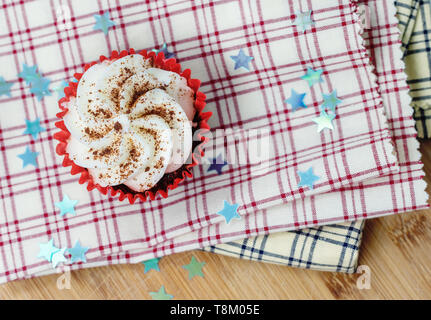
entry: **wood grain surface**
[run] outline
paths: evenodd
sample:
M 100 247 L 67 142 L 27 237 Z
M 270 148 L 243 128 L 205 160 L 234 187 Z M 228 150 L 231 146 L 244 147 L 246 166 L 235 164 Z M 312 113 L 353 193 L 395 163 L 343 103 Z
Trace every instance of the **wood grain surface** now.
M 375 219 L 367 221 L 360 256 L 359 264 L 369 266 L 371 273 L 370 289 L 359 289 L 357 283 L 360 273 L 351 275 L 296 269 L 288 267 L 241 260 L 198 251 L 177 254 L 162 258 L 159 264 L 161 272 L 152 270 L 145 274 L 143 264 L 114 266 L 88 269 L 71 272 L 69 289 L 60 290 L 57 286 L 58 274 L 34 279 L 13 282 L 0 286 L 0 299 L 151 299 L 149 292 L 158 291 L 163 284 L 169 294 L 174 295 L 174 299 L 431 299 L 431 210 Z M 207 264 L 203 267 L 204 278 L 198 277 L 189 280 L 186 271 L 181 266 L 189 263 L 192 255 Z M 421 142 L 421 146 L 428 184 L 431 177 L 431 141 Z

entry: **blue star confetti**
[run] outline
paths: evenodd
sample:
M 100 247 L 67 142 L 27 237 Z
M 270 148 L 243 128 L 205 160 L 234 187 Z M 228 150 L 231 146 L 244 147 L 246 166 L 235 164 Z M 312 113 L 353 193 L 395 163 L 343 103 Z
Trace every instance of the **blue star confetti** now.
M 68 86 L 68 82 L 63 80 L 60 85 L 52 89 L 57 93 L 58 96 L 58 99 L 65 97 L 64 89 Z
M 238 55 L 236 56 L 230 56 L 231 58 L 235 63 L 234 69 L 236 70 L 242 67 L 248 70 L 250 70 L 249 68 L 249 64 L 254 58 L 250 56 L 248 56 L 244 53 L 243 49 L 240 49 Z
M 307 72 L 304 76 L 301 77 L 301 79 L 306 80 L 311 88 L 314 84 L 321 83 L 323 82 L 323 80 L 321 76 L 323 72 L 323 70 L 322 69 L 316 70 L 311 69 L 313 68 L 308 67 Z
M 157 56 L 159 52 L 163 52 L 166 59 L 169 59 L 175 57 L 175 54 L 173 52 L 169 52 L 167 48 L 167 44 L 165 42 L 160 49 L 153 49 L 152 51 L 156 53 Z
M 74 215 L 76 215 L 75 208 L 74 209 L 75 206 L 78 202 L 78 200 L 72 200 L 66 195 L 64 195 L 63 200 L 60 202 L 55 202 L 55 206 L 59 208 L 60 210 L 60 216 L 62 216 L 68 213 L 70 213 Z
M 313 21 L 311 17 L 312 12 L 310 9 L 309 11 L 303 12 L 296 11 L 295 14 L 296 14 L 296 18 L 293 24 L 299 28 L 304 32 L 309 29 L 313 26 L 315 22 Z
M 220 176 L 222 173 L 223 167 L 227 165 L 227 162 L 224 160 L 223 159 L 221 154 L 220 153 L 217 157 L 212 159 L 212 162 L 210 166 L 207 171 L 209 172 L 212 171 L 216 171 Z
M 51 94 L 50 89 L 49 91 L 50 80 L 46 78 L 42 77 L 41 77 L 32 82 L 31 85 L 30 92 L 34 94 L 40 102 L 44 96 L 50 96 Z
M 26 65 L 28 64 L 23 64 L 23 71 L 18 74 L 18 77 L 24 80 L 30 87 L 30 92 L 36 96 L 39 101 L 45 96 L 50 96 L 51 94 L 49 89 L 50 81 L 48 78 L 43 77 L 41 73 L 36 70 L 38 69 L 37 65 L 31 66 Z
M 158 258 L 153 258 L 155 259 L 146 260 L 148 261 L 143 261 L 142 264 L 144 264 L 144 274 L 152 270 L 160 271 L 158 263 L 159 263 L 160 259 Z
M 86 255 L 85 257 L 86 252 L 90 249 L 87 247 L 82 247 L 78 239 L 75 244 L 73 248 L 71 248 L 67 249 L 68 253 L 70 253 L 71 257 L 71 263 L 77 262 L 79 261 L 86 262 Z
M 37 65 L 31 66 L 26 65 L 28 64 L 23 64 L 23 71 L 18 74 L 18 77 L 22 79 L 29 85 L 30 85 L 37 80 L 41 78 L 41 76 L 37 71 Z
M 13 85 L 13 83 L 7 82 L 4 78 L 0 76 L 0 96 L 5 95 L 11 97 L 11 93 L 10 90 Z
M 206 263 L 204 262 L 198 262 L 194 256 L 192 256 L 191 261 L 188 265 L 181 266 L 185 269 L 188 270 L 189 274 L 188 275 L 189 280 L 193 279 L 196 276 L 204 277 L 204 275 L 202 271 L 202 269 Z
M 332 93 L 328 94 L 323 94 L 323 97 L 324 101 L 322 105 L 320 107 L 321 110 L 324 111 L 328 109 L 335 113 L 336 109 L 336 108 L 342 101 L 337 96 L 337 92 L 335 89 Z
M 166 293 L 165 288 L 163 285 L 158 292 L 150 292 L 150 294 L 153 300 L 169 300 L 173 299 L 173 295 L 169 294 Z
M 96 22 L 93 29 L 95 30 L 99 30 L 103 31 L 104 34 L 107 35 L 110 28 L 114 26 L 115 26 L 115 22 L 111 20 L 110 21 L 109 12 L 106 12 L 101 15 L 95 14 L 94 17 L 96 21 Z
M 66 262 L 67 260 L 64 255 L 65 252 L 67 248 L 62 248 L 52 254 L 52 259 L 51 261 L 53 268 L 56 268 L 58 265 L 59 264 L 63 262 Z
M 40 249 L 39 253 L 37 257 L 39 258 L 43 258 L 50 262 L 52 261 L 52 257 L 54 253 L 60 251 L 60 249 L 55 247 L 53 244 L 53 238 L 46 243 L 40 243 L 39 245 Z
M 18 157 L 23 160 L 23 168 L 27 167 L 26 166 L 31 164 L 32 165 L 36 167 L 37 167 L 37 157 L 39 154 L 39 152 L 35 152 L 30 150 L 29 147 L 26 147 L 26 151 L 22 154 L 19 154 Z
M 305 93 L 301 94 L 299 94 L 293 89 L 292 88 L 290 98 L 285 100 L 285 103 L 287 103 L 291 105 L 292 107 L 292 111 L 295 111 L 299 109 L 300 108 L 307 108 L 307 107 L 303 101 L 306 95 Z
M 300 177 L 300 181 L 298 185 L 298 187 L 304 187 L 308 186 L 311 189 L 315 188 L 314 187 L 315 182 L 319 180 L 320 178 L 313 173 L 313 168 L 311 167 L 306 171 L 305 172 L 299 171 L 297 172 L 299 177 Z
M 322 110 L 319 117 L 318 118 L 314 118 L 312 121 L 319 125 L 317 131 L 320 132 L 324 129 L 327 129 L 334 130 L 333 123 L 331 122 L 335 119 L 336 115 L 334 114 L 329 114 L 324 110 Z
M 46 129 L 42 127 L 41 127 L 39 118 L 35 119 L 37 120 L 31 121 L 26 119 L 25 121 L 26 123 L 26 130 L 22 133 L 25 134 L 30 134 L 33 138 L 35 141 L 38 137 L 39 133 L 46 131 Z
M 221 211 L 217 212 L 217 213 L 225 218 L 227 224 L 229 224 L 230 223 L 232 219 L 241 219 L 241 217 L 238 213 L 237 211 L 239 206 L 239 204 L 229 204 L 229 202 L 225 201 L 224 202 L 224 207 Z

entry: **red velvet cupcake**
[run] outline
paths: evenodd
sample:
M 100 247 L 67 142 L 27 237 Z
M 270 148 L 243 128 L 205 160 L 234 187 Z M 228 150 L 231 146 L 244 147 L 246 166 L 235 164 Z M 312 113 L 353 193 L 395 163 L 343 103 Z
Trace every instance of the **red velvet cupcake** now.
M 119 195 L 119 200 L 128 199 L 131 204 L 138 199 L 145 201 L 149 199 L 154 200 L 159 193 L 165 199 L 168 195 L 168 190 L 174 190 L 186 177 L 192 178 L 191 168 L 198 164 L 198 159 L 204 155 L 201 146 L 208 141 L 201 133 L 210 129 L 207 122 L 212 113 L 203 111 L 205 104 L 205 95 L 199 91 L 200 81 L 190 78 L 190 69 L 181 71 L 181 66 L 173 59 L 165 59 L 162 51 L 157 55 L 153 52 L 142 51 L 138 53 L 131 49 L 120 53 L 113 51 L 110 58 L 101 56 L 99 61 L 86 65 L 84 73 L 75 74 L 77 82 L 71 82 L 65 89 L 65 97 L 58 102 L 61 112 L 56 115 L 61 119 L 55 125 L 62 130 L 53 136 L 59 141 L 56 151 L 59 155 L 64 156 L 63 167 L 72 166 L 71 174 L 80 174 L 79 184 L 86 183 L 89 191 L 96 188 L 104 194 Z M 193 142 L 193 136 L 197 136 L 198 140 Z

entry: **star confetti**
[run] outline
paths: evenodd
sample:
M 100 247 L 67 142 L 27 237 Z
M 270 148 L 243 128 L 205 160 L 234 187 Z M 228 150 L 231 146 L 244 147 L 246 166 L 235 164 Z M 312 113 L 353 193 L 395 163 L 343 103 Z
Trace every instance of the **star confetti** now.
M 310 87 L 311 87 L 315 84 L 324 82 L 323 81 L 323 79 L 321 77 L 323 70 L 321 69 L 317 70 L 313 70 L 313 69 L 309 67 L 307 70 L 307 73 L 303 76 L 300 78 L 307 81 Z
M 328 94 L 323 94 L 323 97 L 324 101 L 322 105 L 320 107 L 321 110 L 325 110 L 328 109 L 335 113 L 336 108 L 342 101 L 337 96 L 337 92 L 335 89 L 332 93 Z
M 249 64 L 254 58 L 250 56 L 248 56 L 244 53 L 243 49 L 240 49 L 238 55 L 236 56 L 231 56 L 231 58 L 235 63 L 234 69 L 236 70 L 242 67 L 248 70 L 250 70 L 249 68 Z
M 172 52 L 169 52 L 167 48 L 167 44 L 165 42 L 160 49 L 153 49 L 152 51 L 156 53 L 157 56 L 159 52 L 163 52 L 166 59 L 169 59 L 174 57 L 176 55 Z
M 90 249 L 87 247 L 82 247 L 78 239 L 75 244 L 73 248 L 71 248 L 67 249 L 68 253 L 72 254 L 71 255 L 71 263 L 77 262 L 79 261 L 86 262 L 86 255 L 85 257 L 86 252 Z
M 41 76 L 37 71 L 37 65 L 31 66 L 26 65 L 28 64 L 23 64 L 23 71 L 18 74 L 18 77 L 22 79 L 29 85 L 30 85 L 37 80 L 41 78 Z
M 20 154 L 17 156 L 23 160 L 23 168 L 27 167 L 26 166 L 31 164 L 32 165 L 36 167 L 37 167 L 37 157 L 39 154 L 39 152 L 35 152 L 30 150 L 29 147 L 26 147 L 26 151 L 22 154 Z
M 106 12 L 101 15 L 95 14 L 94 17 L 96 21 L 96 22 L 93 29 L 95 30 L 99 30 L 103 31 L 104 34 L 107 35 L 110 28 L 114 26 L 115 26 L 115 22 L 111 20 L 110 21 L 109 12 Z
M 163 285 L 158 292 L 150 292 L 150 294 L 153 300 L 169 300 L 173 299 L 173 295 L 167 294 Z
M 299 109 L 300 108 L 307 108 L 307 107 L 303 101 L 306 95 L 305 93 L 299 94 L 293 89 L 292 88 L 290 98 L 286 99 L 285 102 L 286 103 L 290 104 L 292 107 L 292 111 L 295 111 Z
M 218 158 L 213 158 L 212 162 L 210 166 L 207 171 L 209 172 L 212 171 L 216 171 L 220 176 L 222 173 L 223 167 L 227 165 L 227 162 L 223 160 L 222 156 L 221 154 L 216 157 Z
M 299 181 L 298 187 L 303 187 L 307 186 L 311 189 L 315 188 L 314 187 L 315 182 L 319 180 L 320 178 L 313 173 L 313 169 L 311 166 L 307 171 L 303 172 L 299 171 L 297 172 L 300 178 L 300 183 Z
M 296 16 L 296 18 L 293 24 L 297 26 L 299 28 L 304 32 L 312 27 L 312 24 L 313 26 L 315 22 L 313 21 L 311 17 L 312 12 L 310 9 L 309 11 L 303 12 L 295 12 Z
M 224 208 L 220 211 L 216 213 L 222 216 L 226 219 L 226 222 L 228 225 L 233 218 L 240 219 L 241 219 L 241 217 L 238 213 L 237 211 L 239 206 L 238 204 L 229 204 L 229 202 L 225 201 L 224 202 Z
M 58 265 L 59 264 L 63 262 L 66 262 L 67 260 L 64 255 L 65 252 L 67 248 L 63 248 L 57 251 L 52 254 L 52 259 L 51 261 L 53 268 L 56 268 Z
M 319 117 L 317 118 L 312 119 L 312 121 L 319 125 L 317 131 L 320 132 L 324 129 L 327 129 L 334 130 L 333 123 L 331 122 L 335 119 L 336 115 L 334 114 L 329 114 L 324 110 L 322 110 Z
M 43 258 L 50 262 L 52 261 L 52 257 L 54 253 L 60 251 L 60 249 L 55 247 L 53 244 L 53 238 L 46 243 L 40 243 L 39 245 L 40 249 L 39 253 L 37 257 L 39 258 Z
M 199 262 L 194 258 L 196 257 L 192 256 L 190 264 L 182 266 L 185 269 L 189 271 L 188 278 L 189 276 L 189 280 L 190 280 L 196 276 L 199 276 L 204 277 L 204 275 L 202 271 L 202 269 L 205 264 L 205 262 Z
M 8 82 L 4 80 L 4 78 L 0 76 L 0 96 L 3 95 L 5 95 L 11 97 L 11 93 L 10 90 L 13 85 L 13 83 Z
M 78 203 L 78 200 L 72 200 L 66 195 L 64 195 L 63 200 L 60 202 L 55 202 L 55 206 L 59 208 L 60 208 L 60 216 L 62 216 L 68 213 L 70 213 L 74 215 L 76 215 L 75 208 L 74 208 L 77 203 Z
M 46 78 L 42 77 L 40 77 L 31 83 L 30 92 L 34 94 L 40 102 L 44 96 L 50 96 L 51 94 L 50 89 L 49 91 L 50 80 Z
M 151 270 L 153 270 L 160 271 L 159 266 L 158 264 L 160 259 L 158 258 L 153 258 L 155 259 L 146 260 L 148 261 L 143 261 L 142 264 L 144 264 L 145 269 L 144 270 L 144 274 Z
M 57 93 L 58 96 L 58 99 L 65 97 L 64 89 L 68 86 L 68 82 L 63 80 L 60 85 L 52 89 Z
M 25 134 L 30 134 L 33 138 L 35 140 L 38 138 L 38 134 L 42 132 L 46 131 L 46 129 L 40 126 L 40 120 L 38 117 L 37 119 L 33 121 L 25 120 L 26 124 L 26 130 L 22 133 Z

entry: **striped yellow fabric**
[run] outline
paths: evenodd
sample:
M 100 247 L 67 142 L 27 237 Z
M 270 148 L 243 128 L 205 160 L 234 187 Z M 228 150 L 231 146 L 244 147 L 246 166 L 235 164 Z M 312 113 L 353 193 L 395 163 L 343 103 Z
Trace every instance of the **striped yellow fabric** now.
M 431 5 L 429 0 L 397 0 L 396 3 L 398 11 L 399 26 L 402 32 L 402 39 L 406 68 L 414 112 L 419 138 L 431 138 Z
M 248 260 L 264 262 L 296 267 L 323 271 L 353 273 L 357 265 L 364 221 L 357 221 L 334 225 L 304 229 L 296 231 L 277 233 L 269 235 L 250 238 L 225 244 L 221 244 L 205 248 L 202 250 Z

